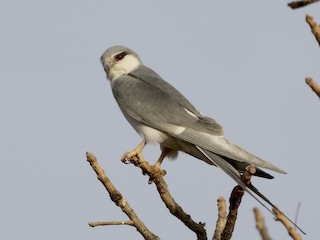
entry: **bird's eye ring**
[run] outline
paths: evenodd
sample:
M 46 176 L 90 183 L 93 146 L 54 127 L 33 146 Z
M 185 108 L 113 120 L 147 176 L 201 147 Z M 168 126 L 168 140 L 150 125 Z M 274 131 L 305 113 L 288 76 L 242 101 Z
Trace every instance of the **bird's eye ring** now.
M 116 55 L 114 56 L 116 57 L 114 57 L 116 61 L 119 61 L 123 59 L 126 55 L 126 53 L 124 52 L 122 52 Z

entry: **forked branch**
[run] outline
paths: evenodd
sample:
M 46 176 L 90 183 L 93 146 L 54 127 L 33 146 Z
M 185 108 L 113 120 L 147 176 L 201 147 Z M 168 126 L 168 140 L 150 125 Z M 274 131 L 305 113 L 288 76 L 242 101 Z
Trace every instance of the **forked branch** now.
M 131 221 L 129 222 L 125 221 L 120 223 L 123 225 L 127 225 L 134 226 L 146 240 L 160 240 L 160 238 L 151 232 L 144 224 L 139 218 L 126 199 L 122 195 L 114 186 L 106 175 L 104 171 L 100 166 L 97 161 L 96 157 L 92 153 L 86 152 L 87 160 L 97 175 L 99 181 L 103 184 L 105 188 L 108 192 L 112 201 L 129 217 Z M 107 222 L 107 224 L 103 224 L 99 223 L 89 223 L 90 226 L 95 227 L 93 226 L 110 225 L 120 225 L 118 224 L 109 224 L 113 222 Z
M 147 161 L 144 160 L 142 154 L 138 153 L 137 155 L 130 158 L 129 162 L 140 168 L 142 170 L 143 174 L 147 174 L 150 178 L 148 183 L 153 183 L 155 184 L 161 198 L 170 212 L 172 214 L 182 221 L 187 227 L 197 235 L 197 240 L 206 240 L 207 236 L 205 228 L 203 223 L 198 223 L 193 220 L 190 215 L 185 212 L 178 203 L 176 203 L 174 199 L 169 192 L 168 187 L 163 177 L 165 174 L 165 170 L 158 169 L 154 166 L 150 165 Z

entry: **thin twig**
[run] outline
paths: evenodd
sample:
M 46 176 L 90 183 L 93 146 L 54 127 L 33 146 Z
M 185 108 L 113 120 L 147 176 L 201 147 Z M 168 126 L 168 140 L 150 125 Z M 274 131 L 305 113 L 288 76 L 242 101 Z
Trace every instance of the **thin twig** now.
M 133 221 L 111 221 L 107 222 L 90 222 L 88 223 L 90 227 L 104 226 L 117 225 L 125 225 L 134 226 L 134 225 Z
M 297 208 L 295 216 L 294 223 L 297 224 L 300 210 L 301 204 L 301 202 L 299 202 Z
M 304 0 L 300 1 L 297 1 L 289 3 L 288 2 L 288 6 L 292 8 L 293 9 L 295 9 L 303 7 L 308 5 L 319 1 L 320 0 Z
M 258 208 L 254 208 L 253 210 L 254 212 L 256 224 L 256 228 L 257 228 L 261 236 L 262 240 L 271 240 L 273 239 L 269 236 L 268 229 L 265 224 L 265 220 L 263 216 Z
M 106 175 L 104 171 L 100 166 L 97 161 L 96 157 L 91 153 L 87 152 L 86 154 L 87 156 L 87 160 L 97 175 L 99 181 L 103 184 L 105 188 L 108 192 L 112 201 L 128 216 L 133 223 L 134 226 L 146 240 L 160 240 L 160 238 L 151 232 L 138 217 L 135 212 L 127 201 L 118 190 L 114 186 Z
M 175 202 L 168 189 L 168 187 L 163 177 L 166 171 L 158 169 L 151 165 L 146 161 L 144 159 L 141 153 L 138 153 L 137 155 L 130 158 L 130 163 L 131 163 L 138 167 L 142 170 L 143 174 L 147 174 L 150 178 L 149 183 L 154 182 L 162 200 L 171 213 L 179 219 L 192 231 L 197 235 L 197 240 L 207 240 L 207 236 L 206 231 L 204 227 L 205 224 L 201 223 L 197 223 L 192 220 L 191 216 L 184 211 L 179 204 Z
M 310 87 L 318 96 L 319 98 L 320 96 L 320 87 L 316 82 L 315 83 L 311 77 L 307 77 L 305 80 L 306 82 Z
M 245 191 L 244 190 L 241 186 L 237 185 L 233 190 L 229 199 L 230 206 L 229 207 L 229 213 L 227 218 L 227 222 L 224 230 L 221 236 L 221 239 L 226 240 L 232 239 L 231 238 L 234 229 L 237 217 L 238 211 L 238 209 L 240 205 L 242 197 L 243 196 Z M 251 178 L 251 177 L 255 172 L 256 171 L 255 167 L 251 166 L 247 166 L 241 180 L 247 185 L 250 184 Z
M 221 235 L 225 227 L 227 221 L 226 208 L 226 201 L 224 197 L 220 196 L 217 201 L 218 209 L 218 220 L 217 218 L 216 226 L 213 238 L 211 239 L 215 240 L 219 240 L 221 239 Z
M 272 210 L 275 215 L 277 221 L 283 222 L 282 223 L 285 227 L 287 229 L 288 233 L 292 238 L 292 239 L 296 240 L 300 240 L 302 239 L 300 235 L 298 233 L 294 227 L 284 215 L 277 209 L 273 208 Z
M 316 39 L 320 46 L 320 26 L 314 21 L 312 16 L 308 15 L 306 15 L 306 21 L 309 25 L 311 29 L 311 30 L 314 35 Z

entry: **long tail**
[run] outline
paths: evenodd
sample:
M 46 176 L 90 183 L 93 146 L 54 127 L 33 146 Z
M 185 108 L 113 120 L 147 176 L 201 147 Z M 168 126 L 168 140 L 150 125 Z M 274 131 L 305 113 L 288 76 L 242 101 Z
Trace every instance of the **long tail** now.
M 207 158 L 219 167 L 233 179 L 249 194 L 255 199 L 272 214 L 274 215 L 274 214 L 270 208 L 258 198 L 256 197 L 258 196 L 271 206 L 279 211 L 300 231 L 304 234 L 306 235 L 306 233 L 299 227 L 289 218 L 284 214 L 266 197 L 261 193 L 260 193 L 258 189 L 254 187 L 251 183 L 247 185 L 242 182 L 240 173 L 230 164 L 221 157 L 218 155 L 200 147 L 196 146 L 197 149 Z

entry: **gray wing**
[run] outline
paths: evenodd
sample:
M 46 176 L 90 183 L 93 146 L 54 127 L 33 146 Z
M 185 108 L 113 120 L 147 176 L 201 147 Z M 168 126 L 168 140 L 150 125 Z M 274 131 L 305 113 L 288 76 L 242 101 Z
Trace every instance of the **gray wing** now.
M 188 128 L 193 128 L 206 133 L 221 136 L 223 135 L 223 129 L 214 119 L 204 116 L 178 91 L 171 85 L 164 80 L 152 70 L 142 65 L 137 69 L 129 74 L 118 78 L 112 83 L 112 90 L 115 98 L 121 108 L 128 114 L 136 120 L 161 131 L 169 132 L 166 131 L 165 127 L 182 126 Z
M 173 137 L 185 141 L 222 156 L 242 162 L 247 162 L 256 166 L 273 170 L 278 172 L 285 173 L 284 171 L 269 163 L 247 152 L 241 148 L 235 145 L 223 137 L 223 129 L 216 121 L 200 114 L 196 109 L 185 97 L 153 71 L 145 66 L 140 66 L 139 68 L 127 75 L 118 78 L 113 82 L 112 87 L 114 96 L 122 110 L 137 121 L 172 136 Z

